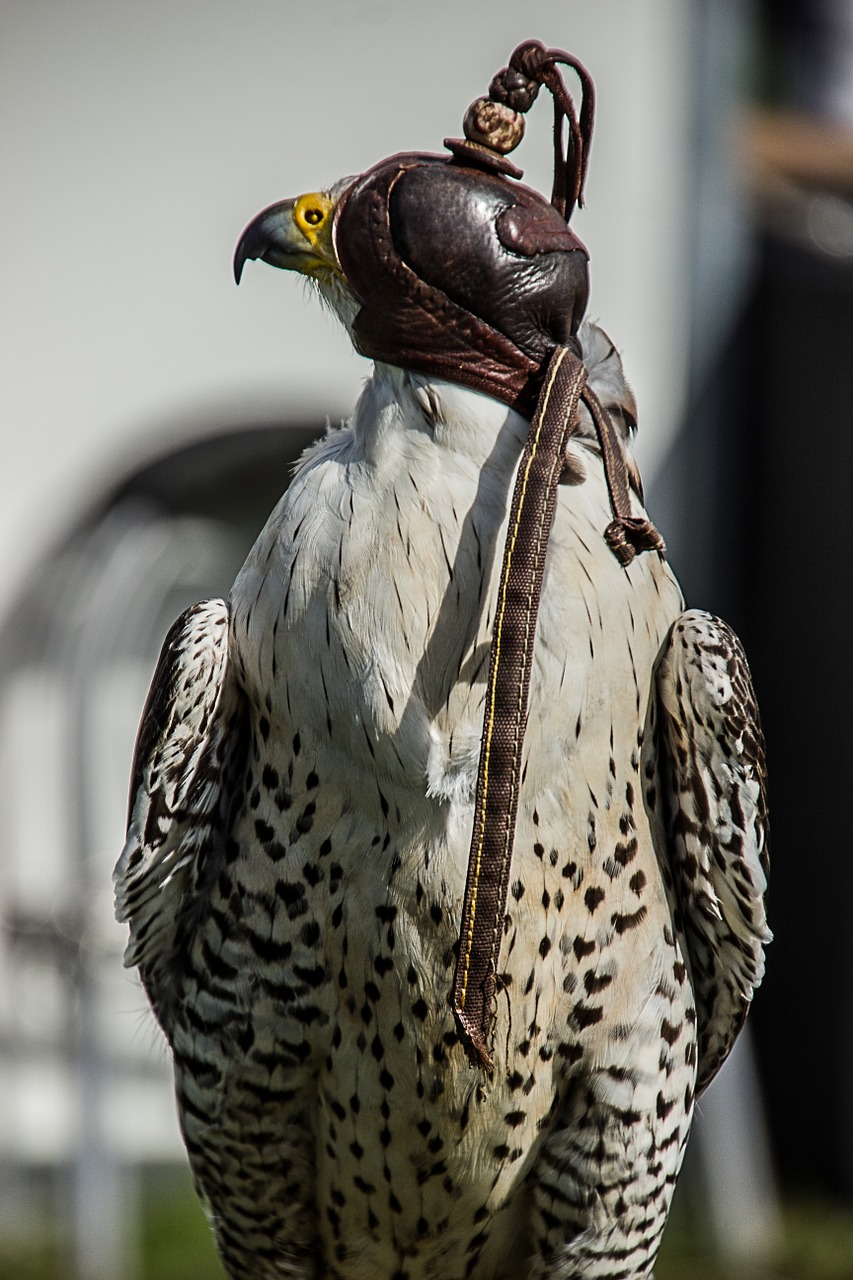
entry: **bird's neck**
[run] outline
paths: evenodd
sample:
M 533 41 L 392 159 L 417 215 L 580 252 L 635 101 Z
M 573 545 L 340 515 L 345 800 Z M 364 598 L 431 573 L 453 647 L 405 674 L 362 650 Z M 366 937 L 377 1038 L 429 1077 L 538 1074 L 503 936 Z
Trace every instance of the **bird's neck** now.
M 426 450 L 439 457 L 443 454 L 468 462 L 477 470 L 484 468 L 510 474 L 517 463 L 528 428 L 527 420 L 498 400 L 449 381 L 410 372 L 394 366 L 377 363 L 357 405 L 352 421 L 352 427 L 365 458 L 381 468 L 383 459 L 402 451 L 420 457 Z

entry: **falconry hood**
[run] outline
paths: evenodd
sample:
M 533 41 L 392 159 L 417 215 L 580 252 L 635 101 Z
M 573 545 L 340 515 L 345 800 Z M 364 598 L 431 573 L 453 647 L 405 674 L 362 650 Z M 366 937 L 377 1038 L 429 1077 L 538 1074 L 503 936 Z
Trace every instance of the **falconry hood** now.
M 351 330 L 356 348 L 367 357 L 456 381 L 493 396 L 531 416 L 548 359 L 559 345 L 578 351 L 575 338 L 588 298 L 588 254 L 567 223 L 576 203 L 581 203 L 593 118 L 593 85 L 587 72 L 573 56 L 531 40 L 516 48 L 508 65 L 493 78 L 488 95 L 473 102 L 464 118 L 464 139 L 445 139 L 450 156 L 402 153 L 382 161 L 357 178 L 341 195 L 334 215 L 333 242 L 339 264 L 359 308 Z M 554 98 L 555 179 L 551 201 L 519 182 L 522 172 L 506 158 L 523 138 L 524 116 L 544 84 Z M 580 116 L 557 68 L 561 62 L 576 70 L 582 89 Z M 563 144 L 564 122 L 568 122 L 568 140 Z

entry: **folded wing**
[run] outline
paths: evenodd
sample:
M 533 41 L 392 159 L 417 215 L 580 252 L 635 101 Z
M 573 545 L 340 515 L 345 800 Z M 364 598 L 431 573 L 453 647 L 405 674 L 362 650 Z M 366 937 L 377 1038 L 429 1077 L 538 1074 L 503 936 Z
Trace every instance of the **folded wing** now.
M 686 611 L 675 623 L 658 669 L 663 779 L 669 793 L 670 861 L 689 951 L 697 1004 L 699 1055 L 697 1091 L 709 1084 L 730 1052 L 764 972 L 764 948 L 771 938 L 764 911 L 768 868 L 768 832 L 764 742 L 747 662 L 738 638 L 724 622 L 703 611 Z
M 164 643 L 143 714 L 135 750 L 127 840 L 115 871 L 117 917 L 130 925 L 130 939 L 124 957 L 126 967 L 138 966 L 154 1010 L 168 1035 L 172 1003 L 179 998 L 182 953 L 225 856 L 225 845 L 244 765 L 246 746 L 244 700 L 228 666 L 228 608 L 223 600 L 210 600 L 189 608 L 173 625 Z

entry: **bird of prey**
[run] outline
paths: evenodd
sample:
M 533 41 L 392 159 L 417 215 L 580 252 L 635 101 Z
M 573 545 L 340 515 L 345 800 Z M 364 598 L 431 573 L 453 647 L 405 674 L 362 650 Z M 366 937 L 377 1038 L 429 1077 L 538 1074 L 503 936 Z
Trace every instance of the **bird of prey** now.
M 496 143 L 494 164 L 471 123 L 451 158 L 399 155 L 355 179 L 269 207 L 246 229 L 237 253 L 306 276 L 375 365 L 349 421 L 309 449 L 238 576 L 229 599 L 201 602 L 178 618 L 165 642 L 137 739 L 127 842 L 116 872 L 119 916 L 131 925 L 126 964 L 137 966 L 172 1052 L 183 1139 L 231 1280 L 597 1280 L 650 1277 L 687 1139 L 695 1098 L 725 1061 L 763 972 L 766 823 L 763 742 L 746 660 L 727 624 L 685 605 L 645 510 L 631 449 L 636 411 L 617 350 L 599 327 L 584 321 L 586 252 L 565 223 L 573 192 L 550 203 L 517 182 Z M 531 424 L 544 419 L 542 369 L 556 350 L 580 369 L 542 547 L 541 593 L 522 640 L 529 662 L 517 746 L 512 836 L 491 928 L 471 928 L 491 948 L 480 1045 L 464 1028 L 466 937 L 481 885 L 471 851 L 490 720 L 490 675 L 501 660 L 503 573 L 512 543 L 511 502 Z M 557 52 L 532 43 L 490 97 L 504 125 L 531 85 L 553 88 Z M 619 482 L 631 506 L 623 525 L 645 530 L 646 543 L 617 555 L 608 537 Z M 583 171 L 591 114 L 570 117 L 574 176 Z

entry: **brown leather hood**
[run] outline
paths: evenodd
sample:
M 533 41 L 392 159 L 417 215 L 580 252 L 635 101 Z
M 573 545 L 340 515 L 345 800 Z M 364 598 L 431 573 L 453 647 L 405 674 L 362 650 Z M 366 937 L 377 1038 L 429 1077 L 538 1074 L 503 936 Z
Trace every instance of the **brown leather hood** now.
M 539 193 L 504 176 L 442 156 L 404 153 L 388 158 L 359 177 L 342 196 L 337 207 L 334 233 L 337 258 L 361 307 L 353 326 L 354 345 L 367 357 L 458 382 L 493 396 L 530 417 L 548 358 L 559 344 L 577 348 L 575 338 L 588 298 L 588 253 L 559 212 Z

